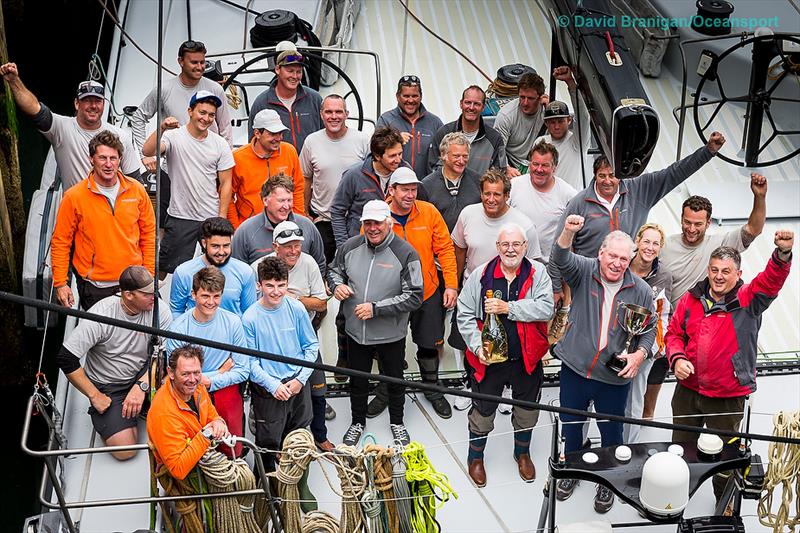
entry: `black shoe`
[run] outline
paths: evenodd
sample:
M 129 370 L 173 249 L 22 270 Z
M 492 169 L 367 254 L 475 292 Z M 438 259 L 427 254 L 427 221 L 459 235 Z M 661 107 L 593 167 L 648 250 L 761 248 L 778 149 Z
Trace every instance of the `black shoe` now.
M 325 413 L 324 417 L 326 421 L 330 421 L 336 418 L 336 412 L 326 401 L 325 408 Z
M 369 418 L 373 418 L 379 415 L 387 408 L 388 404 L 387 400 L 378 395 L 377 395 L 368 403 L 366 417 Z
M 564 501 L 568 499 L 573 493 L 575 489 L 579 484 L 581 480 L 575 479 L 562 479 L 557 482 L 556 496 L 557 500 Z
M 363 424 L 357 423 L 352 423 L 349 427 L 342 439 L 342 443 L 349 446 L 357 446 L 363 434 L 365 428 Z
M 406 428 L 404 424 L 390 424 L 390 428 L 392 435 L 394 443 L 395 443 L 401 446 L 407 446 L 410 442 L 410 437 Z
M 594 508 L 597 513 L 605 514 L 612 508 L 615 498 L 613 492 L 608 488 L 602 484 L 598 484 L 596 494 L 594 501 Z
M 444 419 L 448 419 L 452 417 L 452 409 L 449 403 L 442 394 L 436 393 L 427 396 L 426 394 L 426 399 L 430 402 L 436 414 L 440 417 Z

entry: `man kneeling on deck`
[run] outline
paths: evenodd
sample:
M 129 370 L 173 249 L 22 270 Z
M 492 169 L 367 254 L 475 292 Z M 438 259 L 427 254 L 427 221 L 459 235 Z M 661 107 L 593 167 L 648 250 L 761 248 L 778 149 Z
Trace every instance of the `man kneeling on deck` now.
M 149 335 L 83 318 L 65 341 L 57 357 L 57 363 L 72 385 L 88 398 L 91 404 L 88 411 L 94 428 L 107 446 L 130 446 L 138 443 L 138 418 L 143 408 L 150 387 L 146 370 Z M 128 266 L 119 276 L 120 293 L 102 299 L 89 309 L 91 313 L 144 326 L 152 326 L 155 287 L 153 278 L 144 266 Z M 119 451 L 111 453 L 117 460 L 127 460 L 135 455 L 136 451 Z M 165 330 L 172 320 L 168 311 L 160 314 L 160 327 Z M 167 303 L 161 302 L 160 309 L 167 310 Z M 84 368 L 80 364 L 80 358 L 85 357 Z
M 553 313 L 552 283 L 543 264 L 526 258 L 527 242 L 524 231 L 518 224 L 510 223 L 501 227 L 496 240 L 497 256 L 472 271 L 458 299 L 457 310 L 458 328 L 468 347 L 466 354 L 470 367 L 469 372 L 472 392 L 500 396 L 505 385 L 510 385 L 514 400 L 538 401 L 543 380 L 542 357 L 548 349 L 547 324 Z M 494 419 L 499 403 L 474 400 L 468 416 L 470 443 L 468 457 L 468 474 L 478 487 L 486 486 L 486 473 L 482 462 L 488 434 L 494 429 Z M 530 444 L 533 428 L 537 423 L 539 411 L 513 406 L 512 423 L 514 430 L 514 453 L 520 477 L 527 483 L 535 480 L 535 468 L 530 458 Z M 505 329 L 507 340 L 507 361 L 490 364 L 483 346 L 481 330 L 489 313 L 497 316 Z M 495 297 L 484 298 L 489 290 Z
M 216 410 L 206 389 L 201 382 L 202 375 L 203 353 L 200 347 L 191 345 L 183 345 L 170 353 L 167 371 L 168 376 L 154 397 L 147 422 L 148 436 L 153 448 L 156 461 L 166 467 L 173 478 L 181 480 L 185 479 L 203 456 L 213 439 L 223 439 L 229 435 L 226 423 Z

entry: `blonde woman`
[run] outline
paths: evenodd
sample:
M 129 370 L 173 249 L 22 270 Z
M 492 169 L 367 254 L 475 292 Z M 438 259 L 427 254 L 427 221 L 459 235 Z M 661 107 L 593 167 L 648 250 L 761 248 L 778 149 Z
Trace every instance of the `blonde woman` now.
M 626 409 L 626 416 L 649 419 L 653 417 L 658 394 L 668 371 L 668 366 L 665 356 L 665 347 L 664 340 L 671 311 L 670 301 L 672 282 L 672 274 L 659 264 L 658 257 L 665 242 L 665 232 L 659 224 L 648 222 L 641 226 L 635 235 L 636 253 L 630 264 L 630 270 L 649 284 L 653 291 L 658 320 L 655 325 L 656 337 L 652 351 L 653 358 L 644 362 L 632 382 Z M 625 442 L 637 442 L 641 426 L 635 425 L 626 425 L 624 431 Z

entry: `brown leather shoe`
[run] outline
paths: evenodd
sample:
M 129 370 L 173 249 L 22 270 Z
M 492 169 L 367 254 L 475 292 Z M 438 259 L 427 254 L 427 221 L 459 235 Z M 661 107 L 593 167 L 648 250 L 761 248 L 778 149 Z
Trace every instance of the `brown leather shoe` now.
M 468 468 L 468 472 L 470 477 L 478 488 L 485 487 L 486 483 L 486 473 L 484 467 L 484 461 L 481 459 L 474 459 L 469 463 Z
M 334 451 L 335 447 L 329 440 L 325 440 L 324 442 L 317 442 L 315 443 L 318 449 L 323 452 L 330 452 Z
M 516 459 L 518 466 L 518 470 L 519 474 L 523 481 L 529 483 L 535 481 L 535 467 L 533 463 L 530 458 L 529 454 L 523 453 Z

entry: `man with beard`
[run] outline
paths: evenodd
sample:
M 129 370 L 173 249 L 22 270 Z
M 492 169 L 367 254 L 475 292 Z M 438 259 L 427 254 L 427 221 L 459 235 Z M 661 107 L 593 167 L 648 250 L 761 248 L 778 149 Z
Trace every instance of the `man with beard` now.
M 235 346 L 246 346 L 246 340 L 239 315 L 219 307 L 226 284 L 226 276 L 215 266 L 205 266 L 192 275 L 192 288 L 191 295 L 195 306 L 176 317 L 170 327 L 170 331 Z M 225 421 L 231 433 L 238 436 L 243 436 L 243 400 L 240 390 L 240 384 L 249 378 L 249 359 L 244 355 L 214 348 L 203 347 L 204 360 L 202 366 L 201 382 L 211 394 L 214 405 Z M 237 442 L 233 451 L 227 445 L 219 448 L 230 457 L 241 456 L 242 444 Z M 168 355 L 184 343 L 169 338 L 164 345 Z
M 322 99 L 317 91 L 301 84 L 303 73 L 303 66 L 306 62 L 306 57 L 296 50 L 285 50 L 278 55 L 275 62 L 275 77 L 266 91 L 257 96 L 252 104 L 249 117 L 250 123 L 248 135 L 252 139 L 255 116 L 264 109 L 273 109 L 278 113 L 283 123 L 289 130 L 289 136 L 286 140 L 293 145 L 297 153 L 301 152 L 307 136 L 323 127 L 320 117 L 320 108 Z
M 757 173 L 751 173 L 750 187 L 753 194 L 753 206 L 746 224 L 723 233 L 706 234 L 711 225 L 712 205 L 708 199 L 700 196 L 691 196 L 683 202 L 681 216 L 681 233 L 667 237 L 665 245 L 660 257 L 662 265 L 671 271 L 673 276 L 672 291 L 670 299 L 673 308 L 684 294 L 706 275 L 707 261 L 712 251 L 720 246 L 728 246 L 740 253 L 747 249 L 764 228 L 766 217 L 767 178 Z
M 231 257 L 231 243 L 234 232 L 232 224 L 226 218 L 214 217 L 205 220 L 202 225 L 200 244 L 203 254 L 178 266 L 173 274 L 170 298 L 170 308 L 174 319 L 196 305 L 190 295 L 193 285 L 192 279 L 196 272 L 205 267 L 212 266 L 219 268 L 225 278 L 224 290 L 221 303 L 222 308 L 239 316 L 256 301 L 256 286 L 254 274 L 248 264 Z
M 537 261 L 531 261 L 525 256 L 527 243 L 524 230 L 517 224 L 511 223 L 501 226 L 495 243 L 498 256 L 474 269 L 467 280 L 458 298 L 457 324 L 466 343 L 472 392 L 499 396 L 506 385 L 511 387 L 513 399 L 538 402 L 544 375 L 541 360 L 548 348 L 547 337 L 547 323 L 553 311 L 550 279 L 543 265 Z M 468 474 L 477 487 L 483 487 L 487 483 L 483 459 L 488 436 L 494 428 L 494 420 L 498 403 L 472 399 L 472 406 L 468 414 L 469 430 Z M 538 420 L 539 411 L 514 406 L 512 420 L 514 431 L 514 454 L 520 477 L 527 483 L 535 480 L 535 468 L 530 456 L 530 446 L 532 431 Z M 508 360 L 490 365 L 482 342 L 481 329 L 488 313 L 496 314 L 505 329 L 508 342 Z M 491 291 L 494 297 L 484 297 Z
M 76 327 L 65 340 L 56 360 L 59 367 L 73 386 L 90 400 L 89 414 L 94 428 L 107 446 L 130 446 L 138 443 L 138 418 L 150 389 L 149 377 L 147 371 L 149 336 L 132 330 L 84 319 L 79 321 Z M 156 290 L 152 275 L 143 266 L 132 266 L 125 269 L 119 277 L 120 294 L 105 298 L 91 308 L 92 313 L 142 326 L 152 326 L 154 301 Z M 121 451 L 111 453 L 117 460 L 127 460 L 135 455 L 136 451 Z M 171 321 L 169 313 L 159 313 L 160 328 L 166 329 Z M 85 357 L 84 367 L 79 360 Z
M 506 169 L 507 163 L 505 146 L 499 133 L 492 127 L 485 124 L 482 115 L 485 106 L 486 96 L 484 90 L 474 84 L 464 89 L 459 105 L 462 113 L 458 119 L 439 128 L 431 142 L 427 158 L 427 174 L 433 172 L 445 163 L 440 146 L 444 137 L 450 133 L 457 132 L 463 133 L 466 137 L 470 146 L 467 168 L 478 175 L 482 175 L 490 168 Z
M 283 132 L 287 130 L 274 110 L 266 108 L 257 114 L 253 123 L 253 136 L 250 143 L 235 150 L 233 154 L 235 165 L 232 172 L 232 189 L 233 197 L 227 216 L 236 230 L 242 222 L 255 215 L 261 210 L 261 201 L 260 194 L 264 181 L 271 176 L 282 173 L 292 178 L 294 188 L 292 208 L 294 213 L 303 214 L 303 195 L 304 181 L 297 153 L 294 147 L 289 143 L 282 141 Z
M 331 205 L 335 192 L 345 170 L 363 161 L 369 154 L 370 138 L 368 134 L 352 128 L 348 128 L 346 122 L 349 115 L 345 100 L 337 94 L 332 94 L 325 97 L 322 103 L 321 116 L 325 129 L 312 133 L 307 137 L 300 155 L 300 163 L 305 180 L 305 210 L 321 234 L 324 243 L 326 262 L 330 264 L 335 254 L 336 244 L 331 223 Z
M 433 204 L 439 211 L 444 219 L 450 232 L 454 229 L 457 219 L 465 206 L 480 203 L 479 174 L 469 168 L 468 163 L 471 152 L 471 146 L 468 138 L 463 132 L 455 131 L 443 136 L 437 153 L 441 154 L 442 165 L 423 179 L 421 185 L 427 196 L 429 202 Z
M 351 167 L 344 173 L 335 193 L 330 209 L 332 226 L 337 246 L 341 246 L 347 239 L 358 234 L 361 226 L 360 220 L 362 209 L 367 202 L 373 200 L 385 200 L 389 179 L 392 173 L 403 164 L 403 139 L 399 131 L 390 127 L 380 127 L 375 130 L 370 141 L 370 155 L 366 157 L 362 164 Z
M 423 282 L 419 255 L 410 244 L 397 237 L 392 230 L 393 221 L 389 206 L 382 200 L 372 200 L 365 205 L 362 212 L 363 234 L 352 237 L 339 247 L 329 273 L 329 285 L 340 304 L 345 323 L 346 337 L 350 368 L 366 372 L 371 372 L 374 357 L 378 358 L 382 374 L 402 379 L 406 336 L 408 327 L 409 314 L 421 305 L 423 293 Z M 352 421 L 343 438 L 343 444 L 354 446 L 359 443 L 366 424 L 368 385 L 367 379 L 352 377 L 350 398 Z M 390 424 L 393 440 L 403 447 L 411 441 L 403 420 L 405 398 L 403 385 L 389 384 L 388 388 Z
M 427 110 L 422 103 L 421 81 L 416 75 L 405 75 L 399 79 L 396 93 L 397 107 L 382 114 L 376 122 L 376 127 L 388 126 L 398 130 L 403 139 L 403 158 L 411 167 L 418 176 L 427 175 L 427 156 L 429 147 L 435 134 L 442 126 L 442 122 L 440 118 Z
M 583 228 L 584 218 L 578 215 L 568 215 L 565 220 L 565 225 L 553 248 L 550 259 L 572 291 L 572 304 L 569 315 L 572 325 L 553 349 L 553 355 L 562 361 L 560 376 L 560 403 L 562 407 L 584 410 L 594 401 L 596 412 L 624 416 L 631 381 L 644 361 L 652 355 L 651 351 L 655 338 L 655 331 L 651 330 L 634 338 L 628 353 L 626 349 L 627 331 L 617 325 L 623 320 L 624 309 L 621 304 L 633 304 L 649 310 L 654 309 L 653 292 L 647 283 L 630 271 L 629 265 L 634 253 L 634 244 L 630 236 L 619 230 L 609 233 L 602 242 L 596 260 L 570 252 L 574 235 Z M 585 416 L 569 415 L 565 413 L 562 417 L 567 452 L 577 451 L 583 443 L 582 428 Z M 623 444 L 623 426 L 621 422 L 603 421 L 598 423 L 603 447 Z M 609 488 L 598 483 L 594 504 L 595 512 L 606 513 L 613 507 L 614 497 Z M 563 479 L 558 482 L 556 496 L 561 502 L 570 497 L 579 483 L 578 479 Z M 623 370 L 616 371 L 606 363 L 615 357 L 624 362 Z
M 91 169 L 88 146 L 91 139 L 104 130 L 114 133 L 121 140 L 123 148 L 120 152 L 121 168 L 124 175 L 134 178 L 139 177 L 140 167 L 129 133 L 120 128 L 103 121 L 104 109 L 104 86 L 95 81 L 81 81 L 74 100 L 75 118 L 54 113 L 33 94 L 22 82 L 15 63 L 7 63 L 0 66 L 0 74 L 8 84 L 17 105 L 21 111 L 30 117 L 36 127 L 51 143 L 61 178 L 63 191 L 67 191 L 70 187 L 84 179 Z M 42 184 L 43 189 L 48 185 Z
M 160 126 L 162 134 L 160 147 L 156 147 L 156 132 L 151 133 L 141 149 L 144 156 L 154 156 L 157 149 L 166 156 L 171 178 L 171 194 L 159 256 L 160 275 L 162 279 L 174 271 L 177 266 L 193 257 L 202 223 L 205 219 L 216 216 L 223 217 L 227 216 L 231 195 L 231 170 L 234 164 L 230 147 L 222 137 L 209 130 L 223 101 L 212 93 L 201 90 L 194 94 L 189 103 L 189 122 L 184 126 L 179 126 L 179 121 L 174 117 L 167 117 Z
M 419 255 L 423 273 L 423 301 L 421 306 L 410 314 L 410 327 L 413 341 L 417 346 L 417 357 L 421 378 L 424 383 L 434 384 L 438 383 L 439 356 L 438 349 L 443 346 L 445 310 L 453 308 L 458 294 L 458 282 L 453 245 L 443 218 L 432 204 L 417 199 L 418 179 L 411 169 L 401 166 L 393 173 L 389 183 L 389 206 L 394 220 L 393 229 L 395 234 L 412 245 Z M 367 416 L 371 418 L 381 413 L 389 403 L 386 383 L 380 383 L 376 390 L 376 396 L 368 406 Z M 425 391 L 424 396 L 430 402 L 436 414 L 445 419 L 452 417 L 452 410 L 448 402 L 441 393 Z
M 197 464 L 211 444 L 212 439 L 224 439 L 230 435 L 224 420 L 218 413 L 211 401 L 209 393 L 201 382 L 201 370 L 204 358 L 202 349 L 198 346 L 184 345 L 172 352 L 168 358 L 167 378 L 154 397 L 150 416 L 147 421 L 147 430 L 149 439 L 153 446 L 156 463 L 165 466 L 173 478 L 183 480 L 192 473 Z
M 243 222 L 234 234 L 232 244 L 233 257 L 250 264 L 260 258 L 273 252 L 274 240 L 274 228 L 282 222 L 287 220 L 295 222 L 304 234 L 302 250 L 312 256 L 317 263 L 321 272 L 325 272 L 326 265 L 322 238 L 312 222 L 306 217 L 293 212 L 293 196 L 294 186 L 292 178 L 282 173 L 267 178 L 261 189 L 261 198 L 264 208 L 261 214 L 252 217 Z
M 531 149 L 543 125 L 543 108 L 549 101 L 549 96 L 545 94 L 544 80 L 537 73 L 525 73 L 518 82 L 518 98 L 503 106 L 497 115 L 494 126 L 500 134 L 506 149 L 506 155 L 508 159 L 507 174 L 510 178 L 521 175 L 527 171 L 527 164 Z

